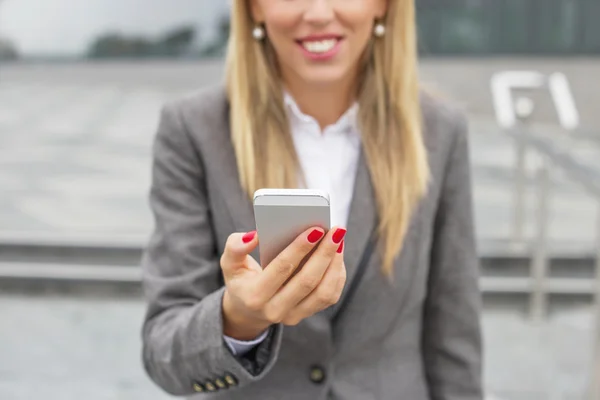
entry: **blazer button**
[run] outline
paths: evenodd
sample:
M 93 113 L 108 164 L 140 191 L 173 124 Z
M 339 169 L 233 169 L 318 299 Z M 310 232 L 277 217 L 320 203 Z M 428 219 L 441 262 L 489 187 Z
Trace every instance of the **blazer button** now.
M 324 382 L 326 377 L 323 368 L 319 366 L 312 366 L 310 372 L 310 379 L 313 383 L 318 384 L 320 384 Z
M 204 384 L 205 388 L 208 392 L 214 392 L 218 390 L 216 386 L 211 382 L 208 382 Z

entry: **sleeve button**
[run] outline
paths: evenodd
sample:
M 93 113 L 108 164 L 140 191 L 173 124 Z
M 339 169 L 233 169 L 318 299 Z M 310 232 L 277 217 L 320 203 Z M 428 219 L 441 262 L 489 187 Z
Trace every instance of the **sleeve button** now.
M 193 390 L 198 393 L 201 393 L 205 391 L 204 387 L 200 384 L 198 383 L 194 383 L 193 386 Z
M 206 382 L 204 386 L 208 392 L 214 392 L 218 390 L 216 386 L 212 383 L 210 382 Z
M 237 381 L 233 375 L 229 374 L 224 377 L 226 383 L 230 386 L 235 386 L 237 385 Z
M 221 379 L 219 378 L 215 380 L 215 383 L 218 388 L 223 389 L 227 387 L 226 383 Z

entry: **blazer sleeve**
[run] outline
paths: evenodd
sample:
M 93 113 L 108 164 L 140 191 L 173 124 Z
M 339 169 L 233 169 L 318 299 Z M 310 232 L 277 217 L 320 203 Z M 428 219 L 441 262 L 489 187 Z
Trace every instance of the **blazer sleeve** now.
M 164 390 L 175 395 L 189 395 L 197 392 L 232 389 L 259 380 L 270 370 L 276 359 L 281 340 L 281 326 L 273 326 L 265 340 L 245 357 L 235 357 L 224 342 L 221 302 L 224 290 L 212 225 L 201 158 L 184 123 L 177 102 L 163 106 L 153 148 L 152 178 L 149 199 L 155 225 L 142 261 L 143 290 L 148 304 L 142 332 L 143 345 L 142 354 L 144 367 L 153 381 Z
M 473 221 L 471 178 L 466 118 L 461 114 L 456 116 L 451 149 L 449 154 L 437 212 L 435 218 L 427 296 L 425 302 L 423 326 L 423 348 L 426 373 L 431 399 L 436 400 L 483 400 L 481 376 L 482 352 L 481 348 L 480 315 L 481 301 L 478 283 L 479 273 L 475 241 L 475 230 Z

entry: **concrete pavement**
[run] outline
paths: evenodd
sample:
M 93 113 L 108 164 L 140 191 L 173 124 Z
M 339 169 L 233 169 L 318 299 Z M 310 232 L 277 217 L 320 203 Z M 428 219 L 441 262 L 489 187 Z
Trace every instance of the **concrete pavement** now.
M 150 148 L 155 132 L 160 105 L 169 99 L 181 96 L 189 92 L 178 87 L 150 86 L 124 87 L 114 84 L 75 83 L 71 84 L 9 82 L 0 86 L 0 185 L 3 195 L 0 199 L 0 231 L 28 231 L 51 235 L 76 233 L 102 235 L 126 234 L 144 236 L 150 231 L 152 219 L 147 206 L 150 171 Z M 473 115 L 471 126 L 471 149 L 477 229 L 480 240 L 506 238 L 510 233 L 512 217 L 511 203 L 514 180 L 514 142 L 497 130 L 491 119 Z M 596 211 L 596 201 L 568 178 L 558 174 L 552 205 L 550 236 L 553 241 L 591 246 L 595 237 L 593 216 Z M 583 161 L 600 169 L 600 146 L 584 143 L 577 148 L 575 144 L 563 141 L 562 146 L 570 148 Z M 536 227 L 532 218 L 536 205 L 531 199 L 536 189 L 530 184 L 525 226 L 530 236 Z
M 48 400 L 129 400 L 133 399 L 164 400 L 171 398 L 153 385 L 145 375 L 140 360 L 140 327 L 144 309 L 142 301 L 136 298 L 109 298 L 56 296 L 4 296 L 0 297 L 0 314 L 3 318 L 0 339 L 0 400 L 29 400 L 37 398 Z M 583 399 L 589 365 L 591 361 L 592 323 L 591 310 L 584 306 L 575 306 L 555 314 L 547 323 L 533 324 L 511 310 L 487 310 L 483 318 L 485 345 L 485 383 L 490 400 L 552 400 Z

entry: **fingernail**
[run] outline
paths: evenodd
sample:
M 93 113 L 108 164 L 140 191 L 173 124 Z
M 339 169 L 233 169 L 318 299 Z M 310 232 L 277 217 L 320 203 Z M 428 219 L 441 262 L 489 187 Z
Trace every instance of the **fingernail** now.
M 255 238 L 257 231 L 252 231 L 243 235 L 242 239 L 243 243 L 247 244 L 248 243 L 252 241 Z
M 337 250 L 337 253 L 340 254 L 342 253 L 344 245 L 344 241 L 342 241 L 339 246 Z
M 307 237 L 309 242 L 314 244 L 322 238 L 324 234 L 321 230 L 315 229 Z
M 348 232 L 344 229 L 340 228 L 338 228 L 332 237 L 333 242 L 337 244 L 341 242 L 345 236 L 346 232 Z

